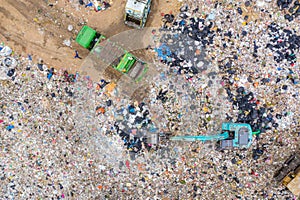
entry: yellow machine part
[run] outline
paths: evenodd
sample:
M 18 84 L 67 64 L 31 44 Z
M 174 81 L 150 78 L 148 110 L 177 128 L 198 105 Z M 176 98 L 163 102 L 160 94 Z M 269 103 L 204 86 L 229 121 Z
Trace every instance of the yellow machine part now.
M 300 171 L 298 171 L 297 175 L 288 183 L 286 187 L 296 196 L 299 197 L 300 195 Z
M 282 181 L 282 183 L 285 187 L 286 186 L 290 183 L 293 178 L 290 176 L 293 174 L 289 173 Z

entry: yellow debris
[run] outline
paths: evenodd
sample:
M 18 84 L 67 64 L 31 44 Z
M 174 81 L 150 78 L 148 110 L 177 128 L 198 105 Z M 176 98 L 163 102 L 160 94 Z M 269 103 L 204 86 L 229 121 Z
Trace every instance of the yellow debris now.
M 37 18 L 33 18 L 33 21 L 37 22 L 38 24 L 39 22 L 39 20 Z
M 208 107 L 204 106 L 202 109 L 205 113 L 209 111 Z
M 109 83 L 106 88 L 107 92 L 110 93 L 115 89 L 116 85 L 113 81 L 112 83 Z

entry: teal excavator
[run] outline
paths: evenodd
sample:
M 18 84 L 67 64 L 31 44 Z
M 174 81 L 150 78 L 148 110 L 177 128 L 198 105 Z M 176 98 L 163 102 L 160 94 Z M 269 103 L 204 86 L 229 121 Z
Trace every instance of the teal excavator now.
M 170 138 L 170 140 L 177 141 L 217 141 L 217 149 L 221 150 L 225 149 L 236 148 L 234 147 L 241 148 L 248 148 L 252 145 L 253 135 L 257 135 L 261 131 L 253 132 L 250 125 L 249 124 L 241 123 L 223 122 L 225 123 L 222 123 L 222 132 L 218 134 L 212 135 L 208 135 L 186 136 L 175 136 Z

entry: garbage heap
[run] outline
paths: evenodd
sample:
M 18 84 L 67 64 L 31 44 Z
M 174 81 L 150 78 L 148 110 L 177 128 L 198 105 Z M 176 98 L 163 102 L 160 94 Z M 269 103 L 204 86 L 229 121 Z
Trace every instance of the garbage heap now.
M 134 102 L 124 99 L 119 99 L 110 80 L 104 80 L 98 83 L 92 82 L 89 77 L 57 70 L 45 65 L 40 61 L 34 64 L 30 55 L 26 58 L 14 55 L 3 44 L 1 51 L 0 129 L 0 144 L 2 150 L 0 154 L 0 196 L 6 199 L 63 198 L 92 199 L 190 199 L 290 199 L 295 198 L 286 188 L 274 182 L 272 176 L 276 169 L 291 153 L 299 148 L 299 48 L 298 39 L 299 24 L 296 18 L 289 22 L 284 18 L 284 14 L 275 4 L 259 1 L 220 2 L 210 1 L 205 4 L 189 2 L 181 8 L 180 15 L 174 17 L 174 21 L 166 23 L 160 33 L 161 43 L 157 45 L 158 59 L 167 65 L 156 65 L 162 71 L 152 84 L 149 102 Z M 172 134 L 210 134 L 219 122 L 223 121 L 246 122 L 262 132 L 254 141 L 249 150 L 232 149 L 215 152 L 214 142 L 200 143 L 167 142 L 154 152 L 150 142 L 143 139 L 145 133 L 171 131 Z M 187 45 L 181 44 L 173 38 L 180 37 Z

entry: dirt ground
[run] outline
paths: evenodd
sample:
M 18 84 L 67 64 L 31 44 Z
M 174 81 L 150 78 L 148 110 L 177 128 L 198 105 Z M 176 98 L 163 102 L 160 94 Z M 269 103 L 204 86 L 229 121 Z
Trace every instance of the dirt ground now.
M 57 1 L 51 0 L 1 0 L 0 9 L 0 15 L 1 19 L 0 28 L 0 41 L 11 47 L 16 54 L 25 56 L 31 54 L 35 62 L 41 59 L 49 66 L 74 71 L 81 65 L 82 60 L 78 59 L 74 59 L 74 50 L 78 50 L 81 57 L 84 58 L 89 52 L 75 43 L 76 35 L 84 23 L 94 28 L 101 33 L 109 37 L 126 30 L 131 29 L 123 23 L 124 11 L 126 0 L 115 0 L 110 2 L 111 6 L 108 10 L 97 12 L 90 8 L 86 8 L 78 4 L 78 0 L 61 0 Z M 181 4 L 176 0 L 169 1 L 163 0 L 152 0 L 151 12 L 146 26 L 150 27 L 155 26 L 161 26 L 162 13 L 175 13 Z M 70 48 L 62 43 L 67 39 L 72 40 Z M 68 31 L 68 24 L 74 27 L 72 31 Z

